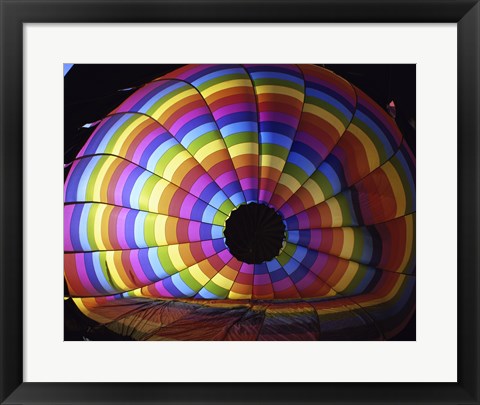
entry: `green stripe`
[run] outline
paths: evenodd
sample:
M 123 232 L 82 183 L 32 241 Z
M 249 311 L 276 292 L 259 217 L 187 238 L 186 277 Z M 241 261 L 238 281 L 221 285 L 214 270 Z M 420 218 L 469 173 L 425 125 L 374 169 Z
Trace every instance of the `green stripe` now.
M 162 155 L 155 167 L 154 172 L 160 176 L 163 176 L 165 169 L 172 159 L 181 152 L 185 150 L 185 149 L 182 145 L 178 144 L 177 144 L 173 146 Z
M 134 115 L 126 120 L 112 135 L 108 143 L 105 148 L 105 153 L 112 153 L 116 142 L 120 138 L 130 125 L 134 123 L 136 121 L 143 119 L 143 116 Z M 137 123 L 137 125 L 135 127 L 139 125 Z
M 146 113 L 146 115 L 153 115 L 153 113 L 161 107 L 161 105 L 165 103 L 172 98 L 181 93 L 190 89 L 192 87 L 186 84 L 185 85 L 178 88 L 167 94 L 163 96 L 156 102 L 150 107 Z
M 219 286 L 212 281 L 210 280 L 204 287 L 206 290 L 214 294 L 220 298 L 226 298 L 228 294 L 229 290 L 227 290 L 224 288 Z
M 152 192 L 154 188 L 161 180 L 152 174 L 145 182 L 145 183 L 140 193 L 138 202 L 140 209 L 147 211 L 149 211 L 149 203 Z
M 148 246 L 156 246 L 157 244 L 155 237 L 155 221 L 157 217 L 157 214 L 154 214 L 150 213 L 146 215 L 144 223 L 144 237 L 145 241 Z
M 186 270 L 180 272 L 179 275 L 180 277 L 187 286 L 193 290 L 197 292 L 203 287 L 190 273 L 190 269 L 186 269 Z
M 230 147 L 238 144 L 245 143 L 251 143 L 258 144 L 258 133 L 254 132 L 240 132 L 228 136 L 224 138 L 227 147 Z
M 210 131 L 198 136 L 193 142 L 191 142 L 187 149 L 194 156 L 196 152 L 206 145 L 216 140 L 220 140 L 223 139 L 219 132 L 215 130 L 216 131 Z
M 87 237 L 92 250 L 98 250 L 98 246 L 95 242 L 94 233 L 95 215 L 99 205 L 97 204 L 90 204 L 89 207 L 90 207 L 87 219 Z M 83 207 L 85 208 L 83 209 L 87 209 L 87 205 Z

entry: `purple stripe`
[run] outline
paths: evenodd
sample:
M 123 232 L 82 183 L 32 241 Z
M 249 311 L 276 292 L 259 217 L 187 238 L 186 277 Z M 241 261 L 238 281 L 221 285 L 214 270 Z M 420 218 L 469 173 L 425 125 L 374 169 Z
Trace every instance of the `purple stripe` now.
M 255 112 L 257 111 L 254 103 L 237 103 L 236 104 L 232 104 L 219 108 L 213 112 L 213 114 L 216 120 L 220 119 L 225 116 L 236 113 L 249 111 L 250 112 Z
M 184 199 L 182 203 L 182 205 L 180 209 L 180 217 L 184 218 L 189 219 L 192 217 L 192 210 L 194 206 L 198 200 L 197 198 L 190 194 L 187 194 Z
M 132 266 L 134 270 L 135 274 L 142 284 L 147 284 L 151 283 L 151 279 L 147 278 L 143 271 L 144 267 L 140 261 L 138 253 L 140 252 L 137 250 L 131 250 L 129 256 Z
M 210 112 L 207 107 L 203 106 L 202 107 L 192 110 L 187 113 L 183 115 L 175 121 L 175 123 L 168 128 L 172 134 L 177 135 L 183 126 L 187 124 L 194 119 L 201 116 L 206 115 L 210 115 Z M 181 99 L 180 104 L 180 108 L 183 107 Z
M 64 206 L 64 251 L 72 251 L 74 250 L 70 235 L 71 224 L 73 212 L 75 206 L 73 205 L 66 205 L 68 206 Z
M 119 245 L 123 249 L 128 249 L 129 247 L 126 238 L 125 231 L 126 225 L 125 225 L 127 213 L 129 212 L 129 210 L 125 208 L 121 208 L 123 209 L 118 210 L 118 214 L 116 218 L 117 223 L 116 224 L 117 235 Z
M 206 257 L 208 257 L 213 255 L 217 252 L 216 251 L 211 240 L 207 241 L 202 241 L 201 243 L 202 247 L 202 251 L 204 252 Z
M 197 179 L 197 181 L 192 185 L 190 189 L 190 193 L 198 197 L 199 197 L 204 189 L 213 182 L 213 181 L 210 176 L 206 173 L 205 173 Z
M 298 125 L 299 121 L 299 117 L 280 113 L 281 112 L 272 112 L 266 111 L 259 113 L 259 120 L 263 122 L 267 122 L 272 121 L 276 123 L 282 123 L 287 125 L 295 129 Z
M 224 188 L 231 183 L 235 183 L 239 181 L 238 180 L 235 170 L 231 170 L 222 174 L 218 177 L 215 179 L 217 184 L 222 188 Z
M 192 242 L 201 240 L 200 235 L 200 230 L 201 224 L 200 222 L 190 221 L 188 225 L 188 232 L 189 240 Z
M 156 139 L 160 136 L 167 133 L 161 126 L 148 134 L 140 143 L 137 147 L 133 156 L 133 161 L 138 164 L 141 160 L 143 154 L 145 150 L 150 144 L 150 143 Z
M 87 273 L 86 267 L 84 261 L 84 254 L 75 254 L 75 260 L 77 269 L 77 273 L 81 282 L 83 287 L 90 293 L 93 295 L 97 295 L 99 292 L 95 289 L 90 280 Z
M 232 260 L 233 257 L 230 252 L 226 249 L 219 253 L 218 252 L 218 257 L 226 264 L 231 260 Z
M 122 196 L 125 185 L 128 178 L 131 173 L 137 166 L 133 165 L 134 164 L 129 164 L 124 170 L 120 176 L 116 185 L 115 192 L 114 200 L 116 205 L 122 206 Z

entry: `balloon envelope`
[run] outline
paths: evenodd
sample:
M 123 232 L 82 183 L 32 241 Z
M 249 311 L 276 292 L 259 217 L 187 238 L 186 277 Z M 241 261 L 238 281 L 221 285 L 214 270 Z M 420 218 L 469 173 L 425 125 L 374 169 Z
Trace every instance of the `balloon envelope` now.
M 415 157 L 391 115 L 356 87 L 329 70 L 313 65 L 188 65 L 141 86 L 99 123 L 71 165 L 64 187 L 64 273 L 70 295 L 83 314 L 118 333 L 140 340 L 367 340 L 392 338 L 405 327 L 415 310 Z

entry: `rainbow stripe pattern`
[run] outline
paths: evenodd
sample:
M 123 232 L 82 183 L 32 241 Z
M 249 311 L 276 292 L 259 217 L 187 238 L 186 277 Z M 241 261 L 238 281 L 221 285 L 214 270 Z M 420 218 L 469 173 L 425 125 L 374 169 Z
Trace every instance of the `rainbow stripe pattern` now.
M 392 118 L 362 91 L 327 69 L 312 65 L 187 65 L 140 87 L 99 123 L 73 162 L 64 185 L 64 273 L 71 298 L 85 315 L 116 332 L 140 340 L 363 340 L 390 339 L 405 327 L 415 310 L 415 157 Z M 265 204 L 279 212 L 286 226 L 284 246 L 276 258 L 260 264 L 241 263 L 228 251 L 223 234 L 226 219 L 235 208 L 251 202 Z

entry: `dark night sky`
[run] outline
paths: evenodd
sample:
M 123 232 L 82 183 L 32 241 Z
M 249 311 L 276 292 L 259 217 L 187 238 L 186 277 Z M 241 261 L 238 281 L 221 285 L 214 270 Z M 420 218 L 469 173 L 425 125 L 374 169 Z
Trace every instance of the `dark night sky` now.
M 64 78 L 64 131 L 65 163 L 71 163 L 94 129 L 81 128 L 84 124 L 102 119 L 133 92 L 134 88 L 171 71 L 183 65 L 107 64 L 75 64 Z M 416 119 L 416 66 L 411 64 L 363 64 L 341 65 L 326 64 L 321 65 L 341 76 L 358 87 L 371 97 L 381 106 L 385 108 L 388 103 L 393 100 L 396 106 L 396 122 L 414 152 L 416 148 L 414 123 Z M 111 333 L 104 328 L 93 333 L 94 323 L 79 312 L 70 299 L 65 304 L 65 340 L 82 340 L 85 335 L 94 340 L 108 340 L 125 339 Z M 414 340 L 416 333 L 416 318 L 415 315 L 404 331 L 393 340 Z M 133 88 L 132 90 L 120 91 L 127 88 Z

